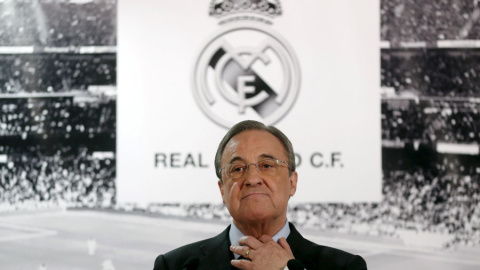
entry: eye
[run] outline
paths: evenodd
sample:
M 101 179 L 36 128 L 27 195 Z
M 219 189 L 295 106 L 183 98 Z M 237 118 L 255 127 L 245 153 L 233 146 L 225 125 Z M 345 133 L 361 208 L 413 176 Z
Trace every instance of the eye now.
M 239 172 L 243 171 L 243 167 L 235 167 L 237 168 L 233 168 L 232 171 L 233 172 Z
M 239 174 L 243 173 L 245 169 L 245 165 L 237 164 L 232 164 L 230 169 L 230 173 L 235 174 Z
M 263 170 L 269 170 L 275 168 L 275 162 L 271 160 L 265 160 L 267 161 L 263 161 L 259 163 L 259 168 Z

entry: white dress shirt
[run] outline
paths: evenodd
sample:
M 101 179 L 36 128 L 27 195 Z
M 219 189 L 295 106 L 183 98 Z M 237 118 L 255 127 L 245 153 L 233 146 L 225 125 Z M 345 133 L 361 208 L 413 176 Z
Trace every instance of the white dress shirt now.
M 239 241 L 241 237 L 245 236 L 235 225 L 232 221 L 229 233 L 229 237 L 231 245 L 239 245 Z M 287 220 L 282 228 L 272 237 L 275 242 L 278 242 L 279 239 L 283 237 L 287 238 L 289 236 L 290 232 L 289 223 L 288 225 L 288 220 Z M 239 255 L 235 253 L 234 254 L 235 259 L 238 259 Z

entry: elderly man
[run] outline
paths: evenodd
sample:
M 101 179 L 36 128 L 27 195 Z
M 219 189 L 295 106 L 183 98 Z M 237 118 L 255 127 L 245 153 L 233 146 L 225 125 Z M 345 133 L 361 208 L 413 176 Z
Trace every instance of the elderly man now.
M 336 249 L 315 244 L 303 238 L 291 223 L 287 222 L 287 206 L 289 198 L 295 195 L 298 174 L 295 170 L 295 158 L 292 145 L 288 138 L 277 128 L 254 121 L 243 121 L 232 127 L 220 143 L 215 158 L 215 168 L 219 180 L 218 184 L 223 201 L 234 221 L 218 236 L 181 247 L 157 257 L 153 270 L 167 269 L 171 270 L 184 269 L 259 269 L 263 270 L 300 269 L 358 270 L 367 269 L 365 261 L 361 257 Z

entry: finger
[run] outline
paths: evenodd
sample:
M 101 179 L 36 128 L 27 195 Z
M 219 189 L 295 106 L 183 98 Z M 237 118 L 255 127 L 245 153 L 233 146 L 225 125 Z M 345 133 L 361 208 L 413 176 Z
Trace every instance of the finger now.
M 251 258 L 252 253 L 252 249 L 250 247 L 246 246 L 240 246 L 232 245 L 231 244 L 230 249 L 232 252 L 242 256 L 246 258 Z M 249 251 L 247 255 L 247 250 Z
M 259 239 L 260 242 L 265 243 L 269 242 L 274 241 L 273 238 L 267 235 L 262 235 Z
M 262 242 L 261 242 L 255 238 L 251 236 L 245 236 L 240 238 L 239 243 L 240 245 L 247 246 L 253 249 L 257 249 L 262 246 Z
M 231 260 L 231 265 L 237 268 L 246 270 L 251 269 L 252 269 L 252 262 L 247 260 L 239 260 L 233 259 L 235 260 Z
M 290 254 L 293 254 L 293 252 L 292 252 L 290 247 L 288 243 L 284 237 L 283 237 L 279 239 L 278 244 L 285 250 Z

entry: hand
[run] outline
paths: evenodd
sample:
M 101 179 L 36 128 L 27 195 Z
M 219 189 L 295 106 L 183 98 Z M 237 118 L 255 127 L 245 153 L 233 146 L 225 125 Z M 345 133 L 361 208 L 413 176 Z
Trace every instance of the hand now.
M 232 260 L 231 264 L 235 267 L 246 270 L 266 270 L 270 269 L 275 270 L 283 269 L 284 266 L 286 266 L 288 261 L 295 258 L 285 238 L 280 238 L 277 244 L 270 236 L 263 235 L 258 240 L 251 236 L 242 237 L 239 242 L 240 246 L 231 245 L 230 250 L 235 253 L 250 259 L 252 261 L 244 260 Z M 248 256 L 245 255 L 248 249 Z

